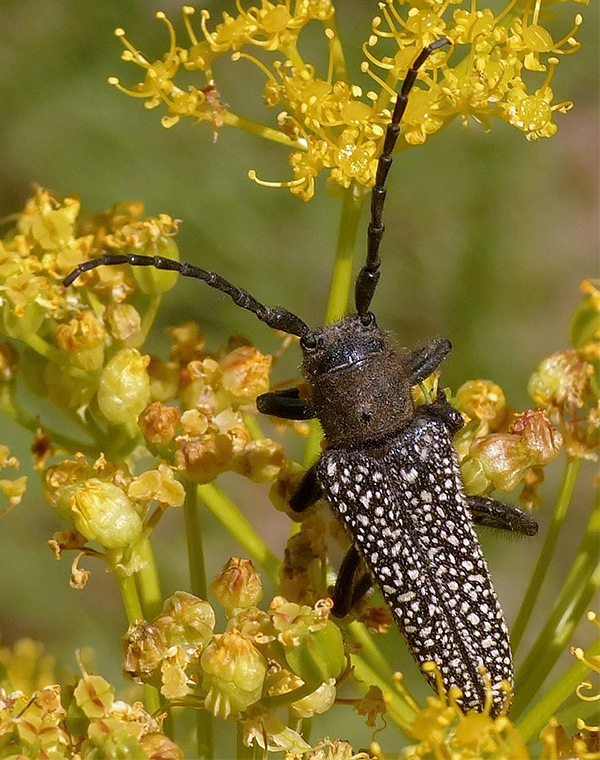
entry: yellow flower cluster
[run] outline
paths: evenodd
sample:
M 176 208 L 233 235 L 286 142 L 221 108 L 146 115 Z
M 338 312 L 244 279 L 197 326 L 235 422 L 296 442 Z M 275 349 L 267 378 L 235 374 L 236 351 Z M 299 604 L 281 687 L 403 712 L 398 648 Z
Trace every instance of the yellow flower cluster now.
M 185 116 L 210 122 L 215 132 L 224 124 L 241 127 L 289 146 L 293 178 L 286 182 L 263 182 L 252 170 L 248 176 L 263 185 L 285 187 L 305 201 L 313 197 L 315 177 L 326 169 L 330 181 L 347 188 L 352 181 L 371 187 L 384 130 L 390 118 L 389 102 L 421 49 L 444 36 L 451 41 L 451 50 L 433 53 L 419 75 L 420 84 L 411 95 L 404 119 L 404 140 L 398 148 L 420 143 L 459 116 L 465 123 L 471 118 L 488 128 L 493 116 L 508 122 L 532 140 L 556 134 L 553 113 L 569 111 L 572 102 L 555 103 L 550 81 L 561 56 L 579 49 L 575 36 L 583 17 L 577 13 L 572 28 L 557 41 L 543 24 L 549 0 L 511 0 L 498 12 L 460 1 L 383 0 L 363 49 L 365 57 L 361 70 L 373 80 L 374 89 L 366 92 L 348 78 L 332 0 L 261 0 L 260 6 L 245 7 L 237 0 L 237 15 L 223 14 L 223 20 L 209 30 L 210 12 L 201 10 L 199 31 L 192 26 L 193 7 L 184 6 L 183 15 L 188 41 L 179 45 L 173 24 L 162 11 L 156 15 L 169 28 L 169 49 L 158 61 L 150 62 L 128 41 L 122 28 L 115 31 L 125 46 L 122 58 L 145 69 L 144 81 L 126 89 L 115 76 L 108 80 L 125 93 L 144 99 L 147 109 L 165 104 L 164 127 L 171 127 Z M 266 106 L 279 108 L 276 128 L 256 124 L 234 113 L 225 103 L 234 97 L 221 92 L 212 65 L 224 55 L 253 62 L 265 76 L 264 95 Z M 299 36 L 309 20 L 320 21 L 329 53 L 328 71 L 323 77 L 301 57 L 298 46 Z M 188 85 L 185 89 L 174 81 L 180 70 L 201 71 L 206 79 L 201 86 Z
M 228 625 L 222 633 L 214 633 L 216 616 L 209 603 L 184 592 L 176 592 L 165 604 L 161 613 L 152 621 L 139 621 L 129 627 L 125 640 L 125 670 L 135 681 L 157 685 L 167 699 L 193 705 L 202 705 L 213 714 L 222 718 L 241 717 L 246 735 L 246 744 L 256 743 L 264 748 L 306 752 L 310 747 L 297 732 L 285 726 L 275 714 L 278 709 L 285 705 L 298 717 L 308 718 L 326 711 L 332 706 L 336 695 L 336 680 L 346 668 L 346 659 L 340 630 L 328 619 L 332 603 L 321 599 L 314 607 L 302 606 L 275 596 L 266 612 L 255 606 L 263 595 L 260 579 L 250 560 L 231 559 L 212 584 L 220 601 L 224 599 Z M 256 737 L 253 732 L 259 724 L 265 729 Z

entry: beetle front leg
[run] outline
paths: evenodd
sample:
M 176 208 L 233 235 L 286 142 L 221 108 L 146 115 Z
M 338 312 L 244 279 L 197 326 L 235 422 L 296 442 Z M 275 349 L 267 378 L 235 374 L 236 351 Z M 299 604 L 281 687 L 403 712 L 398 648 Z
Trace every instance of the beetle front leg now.
M 517 508 L 485 496 L 469 496 L 466 501 L 473 520 L 476 524 L 508 531 L 522 535 L 533 536 L 538 532 L 538 523 L 524 512 Z
M 438 339 L 422 347 L 409 352 L 405 357 L 408 367 L 411 380 L 411 385 L 416 385 L 423 381 L 433 373 L 453 348 L 451 342 L 447 339 Z
M 308 420 L 316 417 L 316 413 L 311 402 L 305 399 L 300 398 L 300 393 L 298 387 L 284 390 L 268 392 L 257 397 L 257 407 L 260 412 L 264 414 L 285 419 L 298 420 Z

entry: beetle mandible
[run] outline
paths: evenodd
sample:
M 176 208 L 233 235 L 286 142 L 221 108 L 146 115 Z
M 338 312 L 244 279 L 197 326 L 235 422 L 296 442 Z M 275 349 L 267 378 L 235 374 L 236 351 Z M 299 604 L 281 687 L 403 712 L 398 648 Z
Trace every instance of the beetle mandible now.
M 418 663 L 435 662 L 445 688 L 459 687 L 461 708 L 496 713 L 506 709 L 513 673 L 508 630 L 472 523 L 533 535 L 538 525 L 522 511 L 488 497 L 466 496 L 452 439 L 464 422 L 440 390 L 433 401 L 416 408 L 410 389 L 427 378 L 451 351 L 449 340 L 437 340 L 403 355 L 392 346 L 369 310 L 380 274 L 379 249 L 384 230 L 382 219 L 386 192 L 385 185 L 410 90 L 429 55 L 449 42 L 445 37 L 424 48 L 408 70 L 388 125 L 372 191 L 366 262 L 358 274 L 355 287 L 356 313 L 314 330 L 287 309 L 268 307 L 214 272 L 158 256 L 109 253 L 79 265 L 63 282 L 67 287 L 82 273 L 101 265 L 127 264 L 169 270 L 201 280 L 230 296 L 234 302 L 271 327 L 299 337 L 303 356 L 302 369 L 312 391 L 311 399 L 302 398 L 298 389 L 270 392 L 257 397 L 258 411 L 281 418 L 320 421 L 328 447 L 304 476 L 289 505 L 299 513 L 324 496 L 347 529 L 353 542 L 341 565 L 333 595 L 335 615 L 342 618 L 375 581 Z M 357 578 L 362 559 L 370 572 Z M 428 670 L 425 675 L 433 684 L 435 676 Z

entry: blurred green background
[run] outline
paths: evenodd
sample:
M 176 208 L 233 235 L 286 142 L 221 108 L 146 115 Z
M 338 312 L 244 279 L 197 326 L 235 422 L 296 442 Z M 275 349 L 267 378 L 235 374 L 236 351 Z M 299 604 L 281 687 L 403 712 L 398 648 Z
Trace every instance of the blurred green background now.
M 232 129 L 223 128 L 214 144 L 209 126 L 186 121 L 167 131 L 160 124 L 160 111 L 149 112 L 105 83 L 108 76 L 117 74 L 126 85 L 136 82 L 142 70 L 120 61 L 121 45 L 112 32 L 119 25 L 150 59 L 160 56 L 167 46 L 166 28 L 153 15 L 163 9 L 182 31 L 178 3 L 142 1 L 0 0 L 0 217 L 20 209 L 35 182 L 64 194 L 80 194 L 85 209 L 102 209 L 121 199 L 142 199 L 149 214 L 164 212 L 183 220 L 179 240 L 182 257 L 219 272 L 269 304 L 283 304 L 314 326 L 323 318 L 338 226 L 339 200 L 328 196 L 322 180 L 312 203 L 303 203 L 284 190 L 261 189 L 246 178 L 249 167 L 266 179 L 289 179 L 288 150 Z M 455 347 L 444 368 L 443 382 L 455 389 L 468 378 L 489 377 L 500 383 L 514 407 L 527 407 L 526 381 L 542 356 L 568 346 L 567 320 L 579 299 L 578 286 L 583 276 L 598 276 L 598 5 L 556 4 L 561 22 L 552 25 L 557 40 L 569 29 L 576 11 L 583 10 L 586 20 L 578 35 L 584 49 L 560 62 L 553 83 L 557 100 L 574 99 L 576 107 L 568 116 L 557 115 L 558 136 L 531 144 L 510 125 L 495 122 L 489 135 L 474 123 L 464 130 L 458 122 L 420 147 L 404 153 L 392 169 L 386 212 L 383 276 L 374 305 L 381 326 L 396 333 L 403 345 L 414 346 L 434 336 L 449 336 Z M 45 543 L 60 523 L 41 500 L 34 474 L 26 500 L 0 523 L 0 630 L 5 644 L 27 635 L 42 641 L 66 668 L 75 669 L 74 650 L 93 646 L 99 671 L 111 678 L 119 677 L 116 653 L 125 623 L 116 586 L 97 564 L 86 591 L 74 592 L 68 586 L 69 560 L 57 563 Z M 150 347 L 157 352 L 164 346 L 164 326 L 197 318 L 214 349 L 232 332 L 244 333 L 266 351 L 278 346 L 270 331 L 222 296 L 197 283 L 180 281 L 166 298 Z M 483 536 L 493 575 L 509 621 L 514 618 L 550 514 L 540 514 L 541 536 L 528 542 Z M 217 69 L 222 99 L 235 110 L 274 125 L 276 113 L 262 111 L 260 74 L 248 62 L 223 62 Z M 257 528 L 280 554 L 289 529 L 287 518 L 272 511 L 264 488 L 227 476 L 222 480 Z M 338 20 L 355 81 L 369 89 L 369 82 L 360 72 L 360 42 L 367 37 L 376 6 L 371 0 L 339 0 Z M 158 557 L 166 594 L 187 585 L 181 516 L 172 513 L 160 527 Z M 551 568 L 551 581 L 539 607 L 542 620 L 567 569 L 580 538 L 594 468 L 584 468 L 572 523 L 558 553 L 565 563 Z M 216 573 L 230 555 L 240 551 L 211 519 L 210 575 Z M 0 438 L 28 465 L 29 437 L 2 418 Z M 393 665 L 415 675 L 404 646 L 394 637 Z M 562 468 L 551 466 L 543 491 L 550 501 Z M 290 356 L 276 377 L 293 376 L 298 355 Z M 233 3 L 205 3 L 215 19 Z M 416 692 L 427 693 L 417 676 Z

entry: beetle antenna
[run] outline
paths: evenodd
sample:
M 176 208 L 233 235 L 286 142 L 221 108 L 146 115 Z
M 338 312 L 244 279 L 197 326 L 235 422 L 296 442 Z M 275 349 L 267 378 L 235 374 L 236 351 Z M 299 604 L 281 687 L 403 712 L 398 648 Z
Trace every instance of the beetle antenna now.
M 251 312 L 262 322 L 275 329 L 300 337 L 306 337 L 312 332 L 304 321 L 284 308 L 278 307 L 269 307 L 264 305 L 246 291 L 235 286 L 227 280 L 214 272 L 202 269 L 186 262 L 182 262 L 159 256 L 150 256 L 134 254 L 105 254 L 97 258 L 84 262 L 76 267 L 62 282 L 65 287 L 70 286 L 82 273 L 103 265 L 110 265 L 129 264 L 133 266 L 149 266 L 161 270 L 175 271 L 184 276 L 202 280 L 211 287 L 221 291 L 230 297 L 235 304 Z
M 393 153 L 400 131 L 400 123 L 406 108 L 409 94 L 415 82 L 419 70 L 433 52 L 446 44 L 450 44 L 450 40 L 444 37 L 428 45 L 421 51 L 408 71 L 396 101 L 391 120 L 386 130 L 383 148 L 378 160 L 375 183 L 371 195 L 371 218 L 367 233 L 367 253 L 366 262 L 357 277 L 355 288 L 355 303 L 358 314 L 366 316 L 380 276 L 380 264 L 379 249 L 384 230 L 382 218 L 386 194 L 385 185 L 388 173 L 393 160 Z

